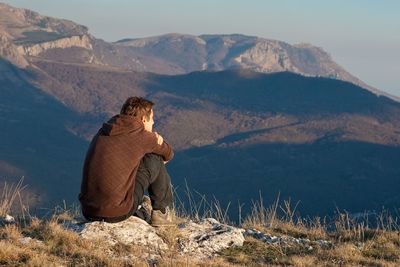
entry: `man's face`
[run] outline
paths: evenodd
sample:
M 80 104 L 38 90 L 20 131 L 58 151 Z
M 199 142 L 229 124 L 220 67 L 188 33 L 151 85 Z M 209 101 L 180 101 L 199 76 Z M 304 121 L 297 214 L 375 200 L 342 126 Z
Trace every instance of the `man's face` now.
M 144 125 L 145 130 L 151 132 L 152 132 L 154 122 L 153 115 L 153 110 L 151 110 L 150 118 L 148 121 L 145 115 L 142 120 Z

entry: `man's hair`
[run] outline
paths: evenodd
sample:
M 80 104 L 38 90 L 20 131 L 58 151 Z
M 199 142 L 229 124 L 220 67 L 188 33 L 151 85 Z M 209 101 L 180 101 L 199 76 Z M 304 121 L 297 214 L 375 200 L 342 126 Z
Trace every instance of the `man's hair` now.
M 122 107 L 120 113 L 124 115 L 128 115 L 141 119 L 144 117 L 148 120 L 150 119 L 151 111 L 154 105 L 154 103 L 141 97 L 129 97 L 125 102 Z

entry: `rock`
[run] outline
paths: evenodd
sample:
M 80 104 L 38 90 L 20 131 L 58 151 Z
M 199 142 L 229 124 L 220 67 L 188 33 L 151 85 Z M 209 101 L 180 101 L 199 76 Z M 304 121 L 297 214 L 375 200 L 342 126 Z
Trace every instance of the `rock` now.
M 5 217 L 5 221 L 7 222 L 11 222 L 11 223 L 15 222 L 15 221 L 14 217 L 11 216 L 7 214 Z
M 167 245 L 157 233 L 155 228 L 146 223 L 145 221 L 137 217 L 131 216 L 128 219 L 118 223 L 94 222 L 89 222 L 81 226 L 76 228 L 82 237 L 86 239 L 98 239 L 103 240 L 111 245 L 114 245 L 118 243 L 127 244 L 125 245 L 132 244 L 144 246 L 150 248 L 154 248 L 154 250 L 163 249 L 167 249 Z
M 112 246 L 118 243 L 129 244 L 133 244 L 145 247 L 149 253 L 148 258 L 156 259 L 163 251 L 168 250 L 168 246 L 158 234 L 160 230 L 151 226 L 139 218 L 135 217 L 131 217 L 126 220 L 118 223 L 95 222 L 79 223 L 67 223 L 63 226 L 68 229 L 79 233 L 84 239 L 99 239 L 106 242 Z M 198 259 L 208 258 L 213 256 L 223 249 L 233 246 L 242 246 L 244 241 L 243 229 L 237 228 L 223 224 L 211 218 L 201 220 L 198 224 L 192 221 L 181 224 L 177 227 L 178 245 L 178 252 L 182 255 L 188 255 Z
M 98 222 L 66 222 L 63 224 L 65 228 L 79 233 L 82 238 L 90 240 L 99 240 L 102 242 L 108 243 L 110 247 L 119 243 L 127 245 L 136 245 L 144 247 L 146 252 L 141 255 L 140 257 L 148 261 L 150 266 L 155 265 L 149 263 L 158 261 L 160 257 L 160 252 L 168 248 L 167 244 L 162 239 L 156 232 L 157 229 L 151 226 L 143 220 L 137 217 L 132 216 L 121 222 L 116 223 Z M 127 255 L 122 257 L 114 254 L 111 249 L 103 251 L 111 257 L 119 257 L 129 262 L 134 262 L 137 257 L 136 255 Z
M 33 56 L 37 56 L 47 50 L 57 48 L 62 49 L 74 47 L 79 47 L 91 50 L 93 49 L 91 42 L 90 37 L 86 35 L 81 36 L 72 36 L 58 39 L 53 41 L 45 42 L 37 44 L 29 45 L 23 45 L 17 46 L 18 52 L 23 55 Z
M 283 236 L 274 236 L 267 234 L 269 233 L 264 233 L 254 229 L 247 229 L 244 234 L 246 237 L 250 236 L 265 243 L 283 246 L 300 245 L 304 247 L 309 250 L 313 250 L 315 248 L 312 246 L 318 246 L 322 248 L 331 248 L 334 246 L 332 242 L 325 240 L 320 240 L 312 241 L 306 238 L 295 238 L 291 236 L 281 235 Z
M 23 238 L 19 238 L 18 241 L 22 244 L 26 245 L 32 243 L 39 244 L 39 245 L 43 244 L 43 241 L 31 238 L 32 237 L 21 237 Z
M 26 68 L 29 64 L 27 60 L 24 57 L 18 50 L 17 46 L 13 44 L 9 34 L 1 29 L 0 30 L 0 57 L 4 57 L 5 58 L 17 66 L 21 68 Z
M 7 214 L 4 216 L 0 217 L 0 226 L 14 224 L 16 223 L 15 218 Z
M 244 229 L 242 229 L 219 223 L 218 221 L 212 218 L 202 219 L 199 223 L 197 223 L 190 221 L 179 226 L 181 235 L 183 236 L 178 242 L 181 253 L 187 255 L 192 256 L 198 259 L 209 258 L 216 255 L 220 250 L 233 246 L 242 246 L 245 239 L 243 235 Z

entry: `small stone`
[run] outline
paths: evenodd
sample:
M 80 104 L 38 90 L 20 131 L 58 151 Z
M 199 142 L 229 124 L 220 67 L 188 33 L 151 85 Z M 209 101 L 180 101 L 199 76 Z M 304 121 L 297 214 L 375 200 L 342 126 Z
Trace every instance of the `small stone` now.
M 273 235 L 270 239 L 271 242 L 274 243 L 278 241 L 278 237 L 274 236 Z
M 10 223 L 15 222 L 15 221 L 14 217 L 11 216 L 7 214 L 5 217 L 5 221 Z
M 43 241 L 31 238 L 32 237 L 21 237 L 23 238 L 19 238 L 18 241 L 23 244 L 25 245 L 31 243 L 42 244 L 43 242 Z
M 31 242 L 32 238 L 28 237 L 22 237 L 24 238 L 20 238 L 18 241 L 23 244 L 27 244 Z
M 0 217 L 0 226 L 5 225 L 15 224 L 16 222 L 14 218 L 14 217 L 11 216 L 7 214 L 3 217 Z
M 248 235 L 251 235 L 255 234 L 255 230 L 254 232 L 252 229 L 248 229 L 244 232 Z

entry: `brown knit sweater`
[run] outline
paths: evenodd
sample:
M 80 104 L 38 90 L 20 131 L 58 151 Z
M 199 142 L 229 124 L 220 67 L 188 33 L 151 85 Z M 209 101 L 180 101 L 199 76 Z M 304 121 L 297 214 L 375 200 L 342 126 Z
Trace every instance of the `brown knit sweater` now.
M 79 195 L 83 214 L 87 217 L 106 217 L 108 218 L 122 216 L 128 214 L 132 207 L 133 203 L 133 194 L 135 182 L 135 178 L 140 161 L 146 153 L 155 153 L 161 155 L 165 161 L 171 160 L 173 156 L 172 147 L 165 142 L 161 145 L 157 145 L 157 138 L 154 133 L 146 131 L 143 124 L 139 119 L 126 115 L 116 115 L 107 122 L 102 127 L 95 136 L 89 146 L 84 164 L 81 191 Z

